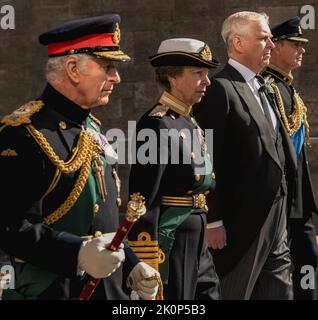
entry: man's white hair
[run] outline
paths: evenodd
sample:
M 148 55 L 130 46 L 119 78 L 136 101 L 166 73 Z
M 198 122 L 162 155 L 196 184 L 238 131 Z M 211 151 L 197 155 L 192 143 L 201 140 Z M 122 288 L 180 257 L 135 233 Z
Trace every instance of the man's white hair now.
M 75 55 L 70 55 L 50 58 L 48 59 L 46 67 L 46 78 L 48 82 L 52 84 L 53 83 L 62 82 L 64 78 L 65 72 L 64 74 L 64 69 L 65 63 L 68 59 L 72 59 L 76 60 L 78 66 L 81 72 L 85 74 L 87 71 L 87 61 L 92 57 L 86 54 L 73 54 Z
M 228 52 L 232 52 L 232 40 L 235 35 L 243 36 L 247 34 L 247 27 L 251 22 L 258 21 L 264 21 L 268 22 L 268 17 L 266 13 L 260 13 L 249 11 L 241 11 L 243 12 L 238 12 L 231 15 L 223 22 L 221 34 L 227 48 Z

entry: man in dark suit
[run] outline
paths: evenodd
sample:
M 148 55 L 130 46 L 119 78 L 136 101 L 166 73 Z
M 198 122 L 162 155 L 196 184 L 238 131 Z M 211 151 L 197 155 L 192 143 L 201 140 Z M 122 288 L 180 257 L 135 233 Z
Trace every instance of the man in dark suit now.
M 268 97 L 261 91 L 262 85 L 258 73 L 269 64 L 270 55 L 274 45 L 271 40 L 271 34 L 267 21 L 267 16 L 253 12 L 238 12 L 225 19 L 222 29 L 222 36 L 227 46 L 229 60 L 222 71 L 214 77 L 205 97 L 197 108 L 196 117 L 200 125 L 205 129 L 212 128 L 214 135 L 213 139 L 214 169 L 216 176 L 216 190 L 209 201 L 208 242 L 215 260 L 216 269 L 221 279 L 222 295 L 224 299 L 292 299 L 292 289 L 290 277 L 290 254 L 287 246 L 286 213 L 288 208 L 287 195 L 293 183 L 296 166 L 296 160 L 288 137 Z
M 297 178 L 296 189 L 292 204 L 292 209 L 288 218 L 288 232 L 293 268 L 293 280 L 294 298 L 299 300 L 308 299 L 318 299 L 317 267 L 318 263 L 318 249 L 316 241 L 316 231 L 313 222 L 313 215 L 318 213 L 317 206 L 313 189 L 306 150 L 306 146 L 310 145 L 309 136 L 309 125 L 307 119 L 307 108 L 292 84 L 293 80 L 292 72 L 301 66 L 303 55 L 305 51 L 304 47 L 308 41 L 302 34 L 299 17 L 294 17 L 276 26 L 272 29 L 273 39 L 275 46 L 272 53 L 270 64 L 263 73 L 266 81 L 271 84 L 277 105 L 285 126 L 292 141 L 297 155 Z M 308 274 L 307 281 L 303 282 Z M 308 272 L 313 272 L 311 277 Z

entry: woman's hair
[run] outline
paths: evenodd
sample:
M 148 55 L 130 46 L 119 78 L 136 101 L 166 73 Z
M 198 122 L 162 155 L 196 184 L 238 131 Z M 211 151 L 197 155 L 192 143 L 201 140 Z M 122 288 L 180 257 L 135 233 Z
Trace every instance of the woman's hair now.
M 184 66 L 159 66 L 161 67 L 157 67 L 155 71 L 156 73 L 156 81 L 160 84 L 158 85 L 162 86 L 165 90 L 170 91 L 171 87 L 168 77 L 174 77 L 180 75 L 182 75 L 184 70 Z

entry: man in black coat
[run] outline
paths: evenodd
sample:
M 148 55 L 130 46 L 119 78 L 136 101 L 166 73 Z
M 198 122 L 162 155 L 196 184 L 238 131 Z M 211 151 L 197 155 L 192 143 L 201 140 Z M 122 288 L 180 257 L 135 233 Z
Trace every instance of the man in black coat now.
M 288 220 L 288 226 L 291 254 L 293 266 L 293 286 L 295 299 L 318 299 L 317 264 L 318 266 L 318 249 L 316 241 L 316 232 L 313 220 L 313 215 L 318 213 L 317 206 L 313 189 L 306 150 L 306 146 L 310 145 L 309 136 L 309 125 L 307 119 L 307 108 L 292 84 L 293 80 L 292 72 L 301 66 L 303 55 L 305 51 L 304 47 L 308 41 L 302 34 L 299 17 L 294 17 L 272 28 L 273 40 L 275 44 L 275 48 L 273 49 L 270 64 L 263 73 L 264 78 L 273 88 L 272 92 L 275 96 L 276 103 L 284 124 L 293 143 L 297 157 L 297 181 L 291 210 Z
M 124 252 L 122 244 L 116 252 L 106 249 L 118 227 L 120 198 L 120 183 L 114 164 L 116 159 L 111 147 L 100 132 L 100 122 L 90 114 L 92 108 L 107 104 L 113 89 L 120 81 L 115 62 L 130 60 L 128 56 L 121 51 L 119 46 L 120 34 L 119 27 L 120 17 L 115 14 L 102 16 L 68 22 L 39 36 L 41 44 L 48 45 L 47 86 L 39 99 L 27 103 L 11 114 L 2 118 L 0 124 L 0 173 L 3 185 L 1 199 L 0 248 L 10 254 L 15 272 L 14 289 L 4 290 L 3 299 L 64 299 L 77 298 L 87 279 L 87 275 L 103 279 L 93 295 L 92 299 L 129 299 L 123 290 L 122 263 L 126 256 L 130 287 L 144 299 L 154 299 L 159 284 L 149 278 L 157 275 L 156 271 L 138 260 L 128 246 Z
M 257 77 L 261 70 L 269 64 L 270 54 L 274 46 L 271 40 L 271 33 L 265 15 L 252 12 L 238 12 L 227 18 L 223 24 L 222 35 L 227 47 L 229 59 L 223 70 L 213 77 L 211 86 L 207 90 L 207 95 L 197 107 L 195 117 L 204 129 L 213 128 L 213 163 L 216 176 L 216 192 L 211 196 L 209 207 L 208 242 L 215 260 L 216 270 L 221 279 L 222 298 L 227 299 L 292 299 L 292 290 L 290 278 L 290 257 L 287 245 L 286 218 L 287 204 L 286 197 L 293 185 L 296 166 L 295 155 L 288 137 L 268 97 L 260 90 L 262 79 Z

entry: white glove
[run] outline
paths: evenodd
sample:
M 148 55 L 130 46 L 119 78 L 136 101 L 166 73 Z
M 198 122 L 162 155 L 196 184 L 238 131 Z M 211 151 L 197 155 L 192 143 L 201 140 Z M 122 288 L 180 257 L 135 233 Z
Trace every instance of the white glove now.
M 135 291 L 140 298 L 144 300 L 155 300 L 157 293 L 158 293 L 159 285 L 157 280 L 148 280 L 146 279 L 156 275 L 160 278 L 159 272 L 154 269 L 145 263 L 140 261 L 133 269 L 130 273 L 127 280 L 128 286 Z
M 79 251 L 78 260 L 78 269 L 83 270 L 93 277 L 96 278 L 104 278 L 109 276 L 119 268 L 121 264 L 125 259 L 125 256 L 122 243 L 120 247 L 117 251 L 111 251 L 107 249 L 107 246 L 111 241 L 114 236 L 114 233 L 110 233 L 108 234 L 104 234 L 100 237 L 88 241 L 84 241 Z
M 133 300 L 140 300 L 140 298 L 136 291 L 133 290 L 130 295 L 130 299 Z

